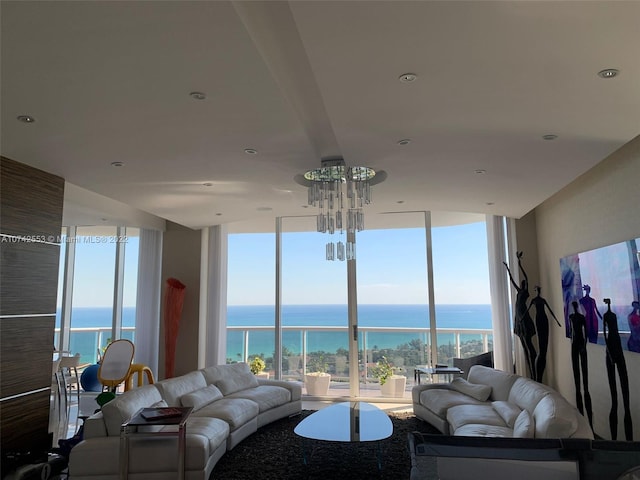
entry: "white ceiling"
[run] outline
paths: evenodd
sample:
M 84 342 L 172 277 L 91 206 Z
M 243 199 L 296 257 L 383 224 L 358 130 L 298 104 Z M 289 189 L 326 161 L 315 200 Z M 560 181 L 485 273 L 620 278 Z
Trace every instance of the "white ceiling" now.
M 273 224 L 273 217 L 306 215 L 306 189 L 294 182 L 294 175 L 319 166 L 321 157 L 341 155 L 349 165 L 364 165 L 387 172 L 388 179 L 374 188 L 374 202 L 366 211 L 368 225 L 376 225 L 379 212 L 404 211 L 466 212 L 520 217 L 640 133 L 640 1 L 496 1 L 427 1 L 167 2 L 2 2 L 2 155 L 64 177 L 71 184 L 192 228 L 245 221 Z M 604 68 L 620 69 L 620 76 L 605 80 L 596 74 Z M 408 71 L 419 77 L 409 85 L 397 78 Z M 35 124 L 20 123 L 15 117 L 27 114 L 36 118 Z M 207 99 L 199 102 L 188 95 L 194 91 L 206 93 Z M 557 134 L 556 141 L 542 140 L 544 134 Z M 244 153 L 246 147 L 258 150 L 257 156 Z M 408 146 L 396 145 L 404 138 L 412 139 Z

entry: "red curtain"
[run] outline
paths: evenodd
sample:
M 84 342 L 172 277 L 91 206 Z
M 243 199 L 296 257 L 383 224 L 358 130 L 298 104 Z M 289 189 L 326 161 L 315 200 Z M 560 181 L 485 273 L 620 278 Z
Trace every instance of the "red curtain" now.
M 167 287 L 165 293 L 164 318 L 165 326 L 165 378 L 172 378 L 174 375 L 176 347 L 179 325 L 183 307 L 186 286 L 178 280 L 170 277 L 167 281 Z

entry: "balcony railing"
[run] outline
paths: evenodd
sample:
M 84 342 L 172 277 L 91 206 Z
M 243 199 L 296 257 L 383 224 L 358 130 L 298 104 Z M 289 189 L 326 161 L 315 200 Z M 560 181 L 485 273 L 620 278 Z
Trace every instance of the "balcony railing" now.
M 112 328 L 106 327 L 94 327 L 70 328 L 70 342 L 69 351 L 74 354 L 80 353 L 81 357 L 81 363 L 86 363 L 95 364 L 98 360 L 98 351 L 102 351 L 103 348 L 106 347 L 110 340 Z M 135 343 L 135 327 L 122 327 L 122 337 L 130 340 Z M 54 345 L 58 345 L 58 341 L 60 332 L 60 328 L 55 328 L 54 335 Z
M 282 373 L 284 378 L 302 380 L 304 374 L 315 369 L 318 364 L 325 364 L 332 376 L 332 381 L 348 381 L 348 327 L 284 326 L 283 331 Z M 375 381 L 369 370 L 383 355 L 404 371 L 406 376 L 412 379 L 414 366 L 428 363 L 431 350 L 429 328 L 363 327 L 359 327 L 359 373 L 362 383 Z M 254 356 L 262 356 L 266 361 L 268 371 L 274 372 L 274 358 L 275 343 L 273 326 L 227 326 L 227 359 L 229 363 L 239 361 L 249 362 Z M 438 349 L 438 363 L 451 364 L 454 357 L 461 358 L 478 354 L 492 349 L 492 329 L 469 329 L 437 328 Z
M 317 369 L 318 364 L 325 364 L 332 376 L 332 382 L 349 382 L 348 343 L 348 327 L 284 326 L 283 331 L 283 379 L 302 380 L 305 373 Z M 384 355 L 403 371 L 408 378 L 413 379 L 413 366 L 428 363 L 431 350 L 430 328 L 364 327 L 359 327 L 359 351 L 358 368 L 362 384 L 376 382 L 369 369 Z M 227 331 L 227 362 L 241 361 L 248 362 L 255 356 L 263 356 L 267 362 L 267 370 L 274 374 L 274 357 L 275 343 L 273 326 L 228 326 Z M 454 357 L 461 358 L 478 354 L 492 349 L 492 329 L 472 329 L 438 328 L 437 332 L 438 346 L 438 363 L 451 364 Z M 111 327 L 71 328 L 70 349 L 72 353 L 81 353 L 81 363 L 97 363 L 98 353 L 108 344 L 111 334 Z M 122 327 L 122 337 L 135 341 L 135 327 Z M 59 331 L 55 328 L 56 344 Z

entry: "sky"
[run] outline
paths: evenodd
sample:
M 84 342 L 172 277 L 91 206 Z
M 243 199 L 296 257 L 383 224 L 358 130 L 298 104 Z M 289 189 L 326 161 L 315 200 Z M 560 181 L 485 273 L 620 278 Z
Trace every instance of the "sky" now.
M 427 304 L 426 259 L 426 243 L 424 229 L 395 229 L 391 230 L 364 230 L 356 235 L 358 300 L 362 304 Z M 490 304 L 486 228 L 484 222 L 452 227 L 433 228 L 434 285 L 436 302 L 444 304 Z M 330 236 L 315 232 L 283 234 L 283 304 L 331 304 L 346 303 L 347 289 L 346 262 L 326 261 L 324 255 L 326 242 L 331 240 Z M 228 303 L 232 305 L 268 305 L 274 303 L 275 293 L 274 234 L 236 234 L 229 237 L 229 258 Z M 341 235 L 335 234 L 333 242 L 341 241 Z
M 422 228 L 407 229 L 365 230 L 356 234 L 358 300 L 359 304 L 427 304 L 427 296 L 425 235 Z M 441 304 L 490 304 L 486 233 L 485 223 L 481 222 L 451 227 L 439 227 L 432 230 L 433 246 L 435 302 Z M 347 262 L 327 261 L 324 256 L 326 241 L 344 241 L 344 236 L 308 232 L 283 234 L 283 304 L 341 304 L 347 302 Z M 233 234 L 229 236 L 229 250 L 228 305 L 273 305 L 275 296 L 275 238 L 273 233 L 261 234 Z M 115 242 L 109 241 L 99 242 L 91 240 L 76 243 L 76 257 L 73 301 L 74 307 L 112 307 L 115 253 Z M 125 250 L 125 279 L 124 306 L 135 306 L 138 248 L 138 236 L 128 236 Z

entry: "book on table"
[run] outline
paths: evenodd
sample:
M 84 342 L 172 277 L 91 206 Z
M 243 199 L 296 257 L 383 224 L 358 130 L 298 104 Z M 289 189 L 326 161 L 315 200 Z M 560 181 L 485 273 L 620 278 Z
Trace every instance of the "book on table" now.
M 179 408 L 171 407 L 159 407 L 157 408 L 146 408 L 142 410 L 141 415 L 144 419 L 149 420 L 157 420 L 175 417 L 179 417 L 183 415 L 183 410 Z

